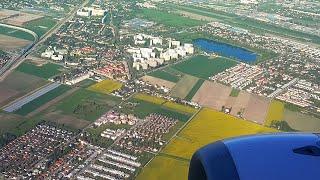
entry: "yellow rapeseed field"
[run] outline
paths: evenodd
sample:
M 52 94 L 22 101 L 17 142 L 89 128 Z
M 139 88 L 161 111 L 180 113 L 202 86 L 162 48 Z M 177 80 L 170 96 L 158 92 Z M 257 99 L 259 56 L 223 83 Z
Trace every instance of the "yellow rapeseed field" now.
M 155 104 L 159 104 L 160 105 L 166 102 L 166 100 L 162 98 L 153 96 L 146 94 L 141 93 L 137 93 L 134 97 L 136 99 L 142 100 L 148 102 Z
M 257 124 L 228 115 L 224 113 L 213 110 L 204 107 L 191 121 L 178 135 L 178 136 L 165 147 L 164 152 L 165 153 L 189 159 L 191 159 L 192 154 L 198 149 L 203 146 L 212 142 L 223 139 L 237 136 L 269 132 L 275 132 L 276 130 L 262 126 Z
M 189 166 L 189 162 L 183 161 L 177 159 L 166 157 L 159 155 L 158 155 L 144 168 L 142 170 L 139 175 L 138 174 L 137 180 L 187 180 L 188 176 L 188 175 L 185 171 Z
M 115 90 L 117 90 L 121 88 L 122 87 L 122 83 L 108 79 L 107 79 L 105 80 L 104 80 L 89 87 L 88 89 L 93 91 L 102 93 L 107 94 L 108 94 L 114 91 Z
M 162 152 L 163 153 L 168 155 L 168 157 L 157 157 L 146 166 L 146 167 L 138 177 L 140 180 L 149 179 L 159 180 L 162 179 L 170 180 L 181 179 L 187 179 L 188 170 L 188 166 L 185 161 L 180 159 L 191 159 L 193 153 L 198 149 L 208 144 L 218 140 L 239 136 L 259 133 L 276 132 L 276 130 L 269 128 L 244 120 L 210 109 L 204 107 L 191 121 L 165 148 Z
M 172 109 L 175 111 L 186 114 L 193 114 L 197 112 L 197 109 L 193 108 L 192 107 L 181 104 L 180 104 L 173 102 L 170 101 L 163 104 L 163 106 L 167 108 Z
M 269 108 L 268 113 L 266 117 L 265 123 L 263 123 L 267 126 L 270 126 L 272 121 L 275 120 L 283 120 L 284 116 L 284 103 L 281 102 L 276 100 L 273 100 L 270 105 Z

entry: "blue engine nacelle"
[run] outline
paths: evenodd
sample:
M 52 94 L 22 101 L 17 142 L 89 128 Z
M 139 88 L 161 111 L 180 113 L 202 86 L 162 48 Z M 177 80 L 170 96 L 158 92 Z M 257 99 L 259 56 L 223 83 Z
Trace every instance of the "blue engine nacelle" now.
M 280 133 L 278 134 L 272 134 L 248 136 L 218 141 L 208 145 L 198 150 L 192 157 L 189 169 L 189 180 L 320 180 L 320 138 L 319 134 L 290 133 Z

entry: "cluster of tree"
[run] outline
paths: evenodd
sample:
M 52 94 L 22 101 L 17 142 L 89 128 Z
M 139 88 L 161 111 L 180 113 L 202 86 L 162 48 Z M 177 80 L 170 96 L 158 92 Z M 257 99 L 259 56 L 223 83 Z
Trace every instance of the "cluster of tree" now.
M 275 128 L 279 130 L 289 132 L 293 132 L 298 131 L 290 127 L 288 123 L 285 121 L 273 120 L 270 125 L 270 127 Z

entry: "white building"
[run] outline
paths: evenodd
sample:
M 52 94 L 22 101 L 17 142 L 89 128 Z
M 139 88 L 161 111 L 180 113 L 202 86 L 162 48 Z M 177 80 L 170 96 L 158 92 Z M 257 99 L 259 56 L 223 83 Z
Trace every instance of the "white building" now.
M 64 57 L 62 57 L 64 56 L 59 54 L 57 55 L 52 55 L 51 58 L 52 60 L 57 61 L 62 61 Z
M 91 11 L 89 10 L 87 10 L 83 8 L 84 9 L 79 9 L 77 12 L 77 14 L 78 16 L 87 17 L 91 16 Z
M 52 50 L 48 50 L 44 52 L 41 54 L 42 59 L 43 58 L 51 58 L 52 55 L 53 57 L 54 51 Z
M 181 43 L 180 41 L 170 41 L 169 46 L 169 48 L 174 47 L 172 46 L 176 47 L 180 47 Z
M 77 11 L 77 15 L 80 16 L 88 17 L 91 16 L 104 16 L 106 14 L 107 10 L 100 9 L 100 8 L 89 7 L 85 7 Z
M 67 80 L 66 83 L 68 85 L 72 85 L 80 82 L 91 77 L 91 76 L 95 74 L 91 72 L 88 73 L 86 73 L 78 77 L 74 78 L 70 80 Z

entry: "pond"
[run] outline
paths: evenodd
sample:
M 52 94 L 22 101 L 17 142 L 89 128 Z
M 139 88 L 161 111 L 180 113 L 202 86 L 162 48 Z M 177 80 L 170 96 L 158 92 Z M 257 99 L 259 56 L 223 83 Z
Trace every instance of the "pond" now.
M 243 48 L 224 43 L 219 42 L 212 40 L 200 38 L 193 41 L 194 45 L 198 47 L 202 50 L 208 53 L 215 53 L 219 55 L 227 57 L 236 59 L 240 61 L 248 63 L 252 63 L 256 61 L 258 56 L 257 55 L 257 54 L 253 52 Z

